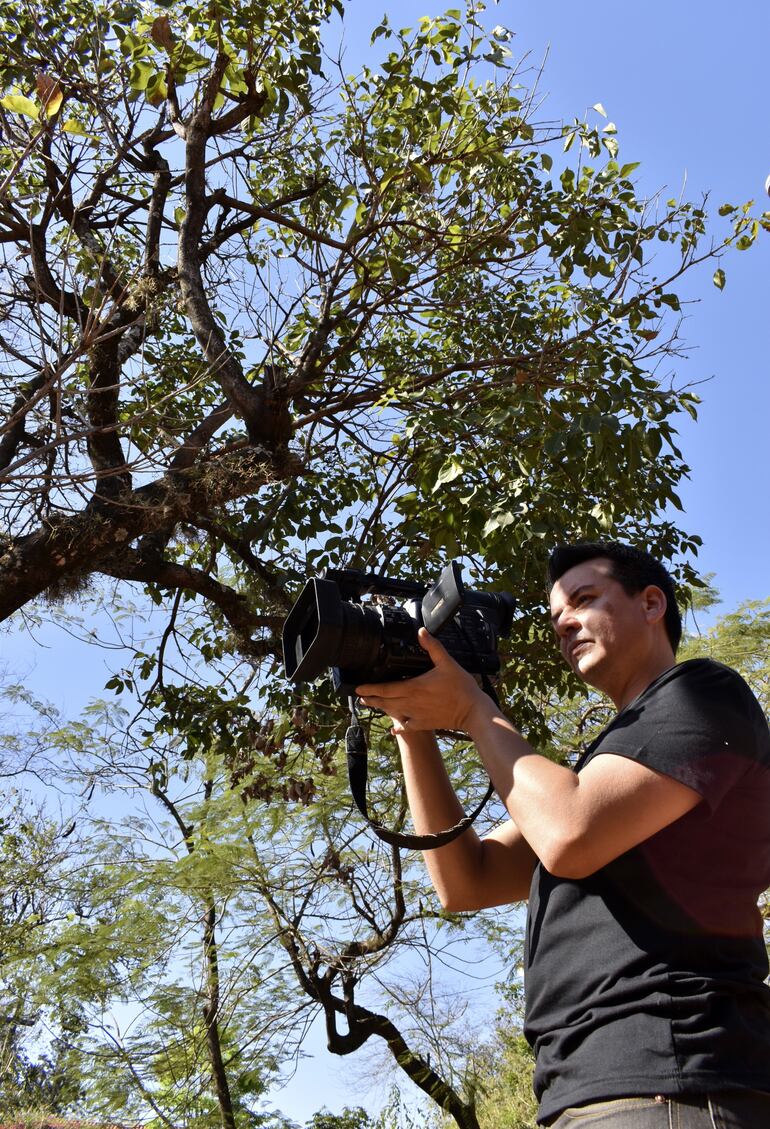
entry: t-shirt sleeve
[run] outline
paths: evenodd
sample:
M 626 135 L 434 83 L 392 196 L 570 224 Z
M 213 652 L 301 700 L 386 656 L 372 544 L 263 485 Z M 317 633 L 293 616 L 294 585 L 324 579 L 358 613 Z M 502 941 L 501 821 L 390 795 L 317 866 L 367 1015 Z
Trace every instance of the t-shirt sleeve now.
M 673 668 L 622 713 L 603 735 L 591 754 L 612 753 L 631 758 L 696 790 L 713 810 L 728 790 L 757 764 L 764 751 L 758 747 L 758 716 L 764 722 L 759 705 L 747 685 L 736 672 L 709 660 L 696 660 Z

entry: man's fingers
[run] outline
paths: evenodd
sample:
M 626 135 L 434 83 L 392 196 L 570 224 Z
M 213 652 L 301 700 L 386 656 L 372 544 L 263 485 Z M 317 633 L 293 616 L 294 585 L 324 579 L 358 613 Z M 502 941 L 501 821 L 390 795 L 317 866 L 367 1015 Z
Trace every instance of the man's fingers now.
M 397 700 L 384 698 L 377 695 L 369 695 L 365 696 L 359 696 L 362 704 L 369 708 L 376 709 L 386 713 L 391 716 L 406 714 L 406 704 Z
M 427 651 L 432 663 L 435 666 L 442 666 L 446 663 L 454 664 L 455 660 L 443 644 L 425 628 L 420 628 L 417 634 L 417 639 L 423 650 Z
M 356 688 L 356 694 L 363 699 L 373 697 L 384 699 L 390 699 L 398 697 L 403 694 L 405 684 L 413 688 L 417 684 L 422 685 L 421 679 L 430 677 L 430 670 L 423 674 L 414 676 L 405 680 L 374 684 L 362 684 Z M 442 644 L 436 639 L 424 628 L 420 628 L 418 634 L 418 641 L 436 666 L 445 661 L 453 661 Z
M 356 687 L 355 691 L 358 697 L 369 699 L 385 699 L 397 697 L 403 691 L 398 683 L 385 683 L 381 684 L 366 684 Z
M 444 646 L 422 626 L 418 631 L 418 641 L 420 645 L 428 654 L 435 665 L 450 657 Z
M 359 695 L 359 701 L 368 708 L 375 709 L 389 716 L 396 726 L 402 727 L 409 722 L 408 703 L 393 698 L 387 699 L 377 695 Z

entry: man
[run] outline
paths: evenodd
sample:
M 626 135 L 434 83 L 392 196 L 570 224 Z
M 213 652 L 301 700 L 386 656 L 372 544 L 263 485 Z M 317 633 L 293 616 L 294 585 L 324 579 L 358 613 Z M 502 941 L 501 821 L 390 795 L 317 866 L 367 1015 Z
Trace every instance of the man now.
M 562 655 L 578 676 L 610 697 L 619 712 L 571 771 L 537 754 L 480 688 L 424 630 L 419 636 L 435 667 L 416 680 L 358 687 L 363 703 L 389 713 L 400 747 L 412 816 L 418 832 L 435 832 L 455 823 L 462 812 L 442 762 L 433 729 L 456 729 L 469 733 L 511 818 L 482 841 L 472 830 L 425 857 L 435 889 L 447 910 L 473 910 L 529 898 L 525 967 L 525 1033 L 535 1049 L 539 1123 L 565 1128 L 586 1125 L 616 1129 L 759 1129 L 770 1126 L 770 989 L 763 983 L 769 969 L 756 898 L 770 883 L 770 732 L 757 701 L 738 674 L 711 660 L 674 661 L 682 624 L 671 579 L 661 564 L 637 549 L 612 543 L 561 547 L 549 560 L 551 618 Z

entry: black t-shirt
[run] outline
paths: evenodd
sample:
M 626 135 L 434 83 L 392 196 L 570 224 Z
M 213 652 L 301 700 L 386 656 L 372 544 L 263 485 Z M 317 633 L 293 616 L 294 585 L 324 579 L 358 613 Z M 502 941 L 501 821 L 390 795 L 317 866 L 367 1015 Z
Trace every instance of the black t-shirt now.
M 525 958 L 526 1017 L 524 1032 L 536 1051 L 535 1087 L 542 1121 L 572 1105 L 626 1095 L 695 1093 L 740 1088 L 770 1091 L 770 990 L 764 982 L 769 970 L 757 898 L 770 884 L 770 731 L 757 701 L 739 674 L 711 660 L 692 660 L 670 668 L 620 712 L 580 759 L 577 772 L 598 753 L 620 754 L 683 782 L 700 793 L 704 800 L 687 814 L 587 878 L 575 881 L 553 877 L 540 863 L 535 869 L 530 895 Z

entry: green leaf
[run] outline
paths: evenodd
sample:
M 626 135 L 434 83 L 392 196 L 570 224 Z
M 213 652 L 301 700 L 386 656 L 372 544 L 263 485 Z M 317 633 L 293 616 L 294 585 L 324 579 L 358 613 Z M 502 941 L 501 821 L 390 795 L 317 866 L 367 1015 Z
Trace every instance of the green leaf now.
M 35 120 L 39 120 L 39 106 L 29 98 L 21 95 L 15 95 L 11 94 L 3 97 L 0 101 L 0 105 L 14 113 L 29 117 Z
M 385 174 L 380 183 L 380 193 L 384 195 L 389 186 L 395 181 L 403 177 L 403 169 L 399 166 L 393 168 Z
M 407 284 L 412 272 L 412 267 L 401 259 L 395 256 L 390 256 L 388 263 L 390 273 L 397 285 L 401 286 Z
M 724 289 L 726 278 L 724 270 L 720 268 L 714 272 L 713 279 L 713 283 L 720 291 Z
M 433 179 L 429 170 L 425 165 L 418 162 L 411 162 L 410 165 L 411 170 L 415 175 L 421 186 L 428 189 L 432 188 L 433 184 Z
M 648 430 L 645 434 L 643 442 L 643 446 L 647 454 L 654 459 L 659 455 L 662 447 L 662 437 L 660 432 L 656 430 L 652 431 Z
M 261 74 L 261 87 L 267 97 L 268 102 L 272 105 L 274 105 L 276 101 L 276 93 L 275 88 L 269 77 L 265 74 Z
M 433 488 L 433 493 L 442 485 L 453 481 L 460 477 L 464 472 L 464 468 L 458 459 L 452 457 L 446 461 L 440 470 Z
M 499 513 L 488 519 L 483 528 L 482 533 L 482 538 L 487 538 L 494 532 L 512 525 L 516 520 L 516 516 L 509 512 Z
M 129 80 L 132 90 L 143 93 L 146 89 L 150 80 L 157 72 L 155 65 L 150 61 L 142 59 L 138 59 L 133 62 L 130 73 Z
M 595 103 L 592 108 L 604 117 L 607 118 L 607 113 L 605 109 L 601 103 Z
M 73 118 L 69 118 L 63 123 L 62 127 L 63 131 L 78 136 L 87 137 L 91 136 L 83 126 L 83 125 Z

